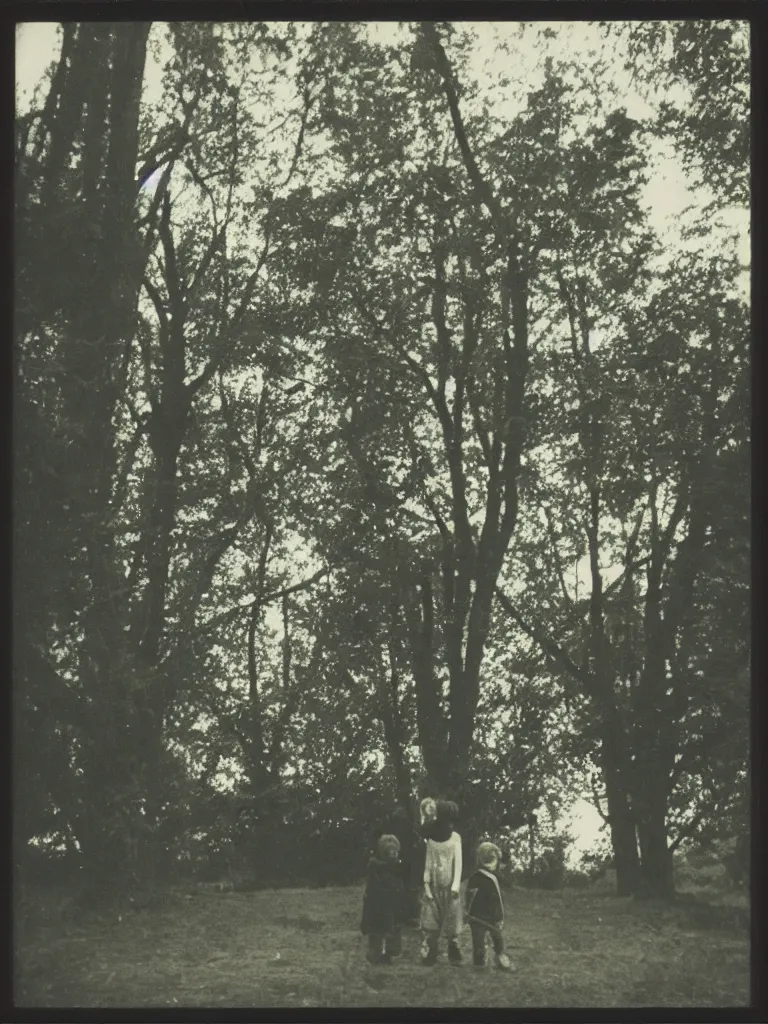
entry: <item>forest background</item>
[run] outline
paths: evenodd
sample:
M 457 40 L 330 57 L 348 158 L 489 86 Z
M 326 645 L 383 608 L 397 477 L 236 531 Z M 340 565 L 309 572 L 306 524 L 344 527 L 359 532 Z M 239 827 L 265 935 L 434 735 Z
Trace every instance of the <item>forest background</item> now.
M 749 839 L 749 46 L 745 22 L 688 21 L 534 24 L 281 23 L 21 26 L 17 61 L 14 553 L 14 854 L 18 888 L 61 877 L 87 897 L 228 873 L 240 886 L 343 883 L 361 876 L 372 827 L 425 792 L 458 798 L 468 843 L 486 833 L 503 842 L 530 877 L 564 873 L 571 828 L 584 835 L 582 870 L 613 864 L 619 894 L 672 895 L 676 852 L 708 845 L 744 879 Z

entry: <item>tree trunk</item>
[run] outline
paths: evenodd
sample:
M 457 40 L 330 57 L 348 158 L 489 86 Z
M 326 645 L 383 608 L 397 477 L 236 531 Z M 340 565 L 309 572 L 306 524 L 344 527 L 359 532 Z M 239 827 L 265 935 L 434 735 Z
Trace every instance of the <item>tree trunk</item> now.
M 409 651 L 416 692 L 416 712 L 419 744 L 426 774 L 425 795 L 435 796 L 444 794 L 447 781 L 447 745 L 448 727 L 442 704 L 441 688 L 435 672 L 434 655 L 434 610 L 431 568 L 425 567 L 420 583 L 419 606 L 413 601 L 406 601 L 404 605 L 409 636 Z
M 603 769 L 608 809 L 608 815 L 617 881 L 617 895 L 622 897 L 636 894 L 640 879 L 640 865 L 634 816 L 631 809 L 623 776 L 612 755 L 611 746 L 603 742 Z
M 637 890 L 637 896 L 644 899 L 656 899 L 673 900 L 675 895 L 673 864 L 673 856 L 668 844 L 665 816 L 663 807 L 657 807 L 638 825 L 641 853 L 641 870 L 640 883 Z
M 388 646 L 388 664 L 382 665 L 379 684 L 381 712 L 386 744 L 394 779 L 396 798 L 399 806 L 411 819 L 413 810 L 412 790 L 413 786 L 411 775 L 405 752 L 406 732 L 402 720 L 398 664 L 399 645 L 398 641 L 399 603 L 392 599 L 389 608 L 389 618 L 390 632 Z
M 535 840 L 536 820 L 532 818 L 529 824 L 528 851 L 528 857 L 527 872 L 529 881 L 532 881 L 535 873 Z
M 46 120 L 34 151 L 19 156 L 25 178 L 18 221 L 17 366 L 24 371 L 26 356 L 42 345 L 53 355 L 46 375 L 18 376 L 21 410 L 15 424 L 26 464 L 18 478 L 24 522 L 19 523 L 15 570 L 18 575 L 24 634 L 16 636 L 15 644 L 41 652 L 48 647 L 53 623 L 69 627 L 66 617 L 80 615 L 80 677 L 77 691 L 89 713 L 76 725 L 82 777 L 63 780 L 77 806 L 77 838 L 87 865 L 86 878 L 114 885 L 128 863 L 123 846 L 127 824 L 118 812 L 134 779 L 129 755 L 137 751 L 127 733 L 122 631 L 113 606 L 119 583 L 108 522 L 115 465 L 114 411 L 123 384 L 126 346 L 132 336 L 141 275 L 134 260 L 139 247 L 134 212 L 139 110 L 149 24 L 65 26 L 62 56 L 46 106 Z M 18 701 L 30 700 L 34 681 L 16 678 Z M 92 762 L 86 750 L 92 743 L 105 749 Z M 42 558 L 34 531 L 45 526 Z M 70 157 L 78 150 L 82 161 L 75 167 Z M 94 797 L 82 801 L 81 789 Z

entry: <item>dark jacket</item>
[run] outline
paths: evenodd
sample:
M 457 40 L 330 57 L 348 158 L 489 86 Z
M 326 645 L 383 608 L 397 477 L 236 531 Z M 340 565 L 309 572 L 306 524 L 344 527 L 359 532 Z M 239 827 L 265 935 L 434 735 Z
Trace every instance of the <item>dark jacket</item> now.
M 364 935 L 389 933 L 402 924 L 405 910 L 405 887 L 403 883 L 400 863 L 391 861 L 385 862 L 373 856 L 369 862 L 367 883 L 363 903 L 361 930 Z
M 405 814 L 396 813 L 385 820 L 381 826 L 373 831 L 371 836 L 373 848 L 380 836 L 386 834 L 394 835 L 400 843 L 400 872 L 406 889 L 415 890 L 421 887 L 423 876 L 425 857 L 425 843 L 419 831 Z
M 485 869 L 478 869 L 470 877 L 467 884 L 467 912 L 470 920 L 474 919 L 494 925 L 498 925 L 503 921 L 504 915 L 503 901 L 497 879 L 493 873 Z

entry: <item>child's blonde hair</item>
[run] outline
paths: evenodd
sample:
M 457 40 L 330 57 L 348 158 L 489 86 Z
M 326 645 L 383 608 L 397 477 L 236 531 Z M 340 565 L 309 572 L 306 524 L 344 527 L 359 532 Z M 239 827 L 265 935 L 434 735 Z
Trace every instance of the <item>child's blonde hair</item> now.
M 430 817 L 436 817 L 437 811 L 437 806 L 436 802 L 433 798 L 427 797 L 422 800 L 420 804 L 420 810 L 422 822 L 426 819 L 428 811 L 431 812 Z
M 476 853 L 476 860 L 478 867 L 485 867 L 491 864 L 494 860 L 501 862 L 501 849 L 493 843 L 487 841 L 481 843 L 478 847 Z
M 382 860 L 397 860 L 400 850 L 400 841 L 393 835 L 383 835 L 377 840 L 376 851 L 377 856 Z

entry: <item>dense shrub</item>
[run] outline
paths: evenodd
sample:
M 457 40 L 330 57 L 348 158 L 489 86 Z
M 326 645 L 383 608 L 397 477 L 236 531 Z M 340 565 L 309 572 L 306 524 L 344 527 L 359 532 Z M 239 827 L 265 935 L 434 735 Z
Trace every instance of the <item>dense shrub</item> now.
M 535 858 L 533 869 L 528 871 L 526 877 L 526 884 L 532 887 L 551 890 L 560 888 L 564 885 L 567 871 L 566 864 L 567 847 L 572 843 L 570 837 L 560 836 L 554 836 Z
M 593 881 L 604 877 L 607 870 L 613 867 L 613 855 L 608 851 L 588 851 L 582 854 L 578 864 L 578 870 Z
M 589 874 L 579 870 L 570 869 L 565 872 L 564 881 L 565 885 L 570 888 L 586 888 L 590 886 L 592 880 Z

